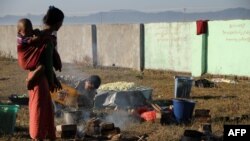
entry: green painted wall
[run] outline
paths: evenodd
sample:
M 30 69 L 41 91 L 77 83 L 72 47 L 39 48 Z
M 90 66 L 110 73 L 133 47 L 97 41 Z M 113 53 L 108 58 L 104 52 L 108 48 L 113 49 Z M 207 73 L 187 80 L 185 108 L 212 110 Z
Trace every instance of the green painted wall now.
M 192 49 L 193 41 L 196 41 L 196 27 L 195 23 L 182 22 L 184 23 L 161 23 L 145 24 L 145 69 L 156 69 L 171 70 L 185 72 L 192 72 Z M 201 45 L 198 44 L 197 47 Z
M 205 35 L 198 35 L 194 34 L 194 37 L 191 43 L 192 49 L 192 76 L 196 76 L 194 77 L 200 76 L 205 73 L 206 69 L 205 71 L 206 65 L 205 55 L 206 53 L 205 46 L 203 46 L 203 42 L 202 42 Z
M 208 60 L 207 73 L 214 74 L 229 75 L 250 76 L 250 24 L 250 20 L 233 20 L 229 21 L 209 21 L 208 24 L 209 29 L 208 40 Z

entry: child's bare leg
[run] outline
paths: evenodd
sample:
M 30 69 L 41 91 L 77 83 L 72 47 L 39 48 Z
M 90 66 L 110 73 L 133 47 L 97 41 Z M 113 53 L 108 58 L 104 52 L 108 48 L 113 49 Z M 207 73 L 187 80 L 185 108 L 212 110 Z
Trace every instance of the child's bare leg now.
M 27 78 L 27 86 L 28 90 L 34 89 L 33 88 L 35 84 L 35 81 L 41 74 L 42 73 L 44 72 L 44 66 L 42 65 L 41 65 L 37 66 L 37 67 L 33 72 L 32 78 L 31 76 L 28 80 Z

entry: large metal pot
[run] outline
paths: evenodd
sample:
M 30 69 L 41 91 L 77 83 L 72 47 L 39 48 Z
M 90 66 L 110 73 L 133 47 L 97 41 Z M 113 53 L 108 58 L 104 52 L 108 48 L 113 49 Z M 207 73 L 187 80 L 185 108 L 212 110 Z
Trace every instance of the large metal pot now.
M 63 112 L 64 118 L 65 123 L 68 124 L 76 124 L 83 118 L 82 115 L 82 111 L 78 110 L 74 111 L 65 111 Z

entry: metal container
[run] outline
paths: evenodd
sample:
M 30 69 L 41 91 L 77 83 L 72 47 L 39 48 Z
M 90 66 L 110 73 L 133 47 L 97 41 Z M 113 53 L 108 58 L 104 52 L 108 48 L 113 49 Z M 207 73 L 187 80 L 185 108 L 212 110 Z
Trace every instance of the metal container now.
M 78 110 L 74 111 L 65 111 L 63 112 L 64 118 L 65 123 L 68 124 L 76 124 L 83 118 L 82 115 L 82 111 Z
M 189 98 L 190 96 L 191 89 L 193 84 L 193 79 L 192 77 L 184 76 L 176 76 L 174 77 L 175 81 L 175 91 L 174 89 L 175 98 Z
M 141 91 L 144 97 L 148 100 L 152 100 L 152 95 L 153 89 L 151 88 L 143 88 L 139 91 Z

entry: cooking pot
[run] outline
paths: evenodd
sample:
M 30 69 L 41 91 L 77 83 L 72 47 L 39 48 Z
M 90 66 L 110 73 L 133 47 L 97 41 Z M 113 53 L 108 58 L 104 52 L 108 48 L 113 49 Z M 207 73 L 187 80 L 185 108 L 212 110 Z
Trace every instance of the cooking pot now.
M 76 124 L 83 118 L 82 115 L 82 111 L 78 110 L 74 110 L 76 111 L 63 111 L 64 119 L 65 123 L 68 124 Z

